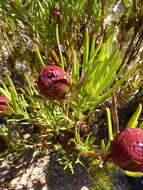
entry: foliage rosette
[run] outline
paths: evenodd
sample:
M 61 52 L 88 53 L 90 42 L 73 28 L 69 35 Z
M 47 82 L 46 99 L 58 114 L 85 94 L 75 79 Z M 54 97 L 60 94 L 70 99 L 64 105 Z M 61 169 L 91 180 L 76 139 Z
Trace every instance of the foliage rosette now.
M 69 75 L 61 68 L 57 66 L 46 66 L 41 72 L 38 79 L 38 87 L 41 94 L 45 96 L 45 97 L 49 99 L 56 100 L 64 99 L 68 91 L 71 84 L 71 81 Z
M 125 130 L 115 137 L 115 138 L 111 145 L 111 152 L 112 160 L 122 169 L 134 172 L 143 172 L 143 130 L 142 130 L 138 128 L 130 128 Z
M 0 111 L 7 111 L 9 107 L 8 108 L 9 100 L 4 96 L 0 96 Z

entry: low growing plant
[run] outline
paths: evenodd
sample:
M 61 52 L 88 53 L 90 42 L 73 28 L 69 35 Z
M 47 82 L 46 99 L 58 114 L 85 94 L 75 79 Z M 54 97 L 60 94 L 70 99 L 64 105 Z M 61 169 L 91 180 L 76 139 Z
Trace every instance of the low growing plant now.
M 143 26 L 141 23 L 142 14 L 141 10 L 142 4 L 138 2 L 132 3 L 129 1 L 119 2 L 117 14 L 112 15 L 111 8 L 114 10 L 116 3 L 112 0 L 104 1 L 90 1 L 86 0 L 70 1 L 66 0 L 61 2 L 46 0 L 39 1 L 35 0 L 28 0 L 24 3 L 19 0 L 9 1 L 7 2 L 2 0 L 0 6 L 0 15 L 3 19 L 4 23 L 1 28 L 2 40 L 6 41 L 10 64 L 7 65 L 8 75 L 3 74 L 0 89 L 0 94 L 6 101 L 0 102 L 0 106 L 6 106 L 7 110 L 1 109 L 1 116 L 6 118 L 5 126 L 1 125 L 0 128 L 1 137 L 0 141 L 1 159 L 3 159 L 10 153 L 14 151 L 21 153 L 28 149 L 33 149 L 37 153 L 44 151 L 48 152 L 52 149 L 58 150 L 61 154 L 60 163 L 65 165 L 65 169 L 69 168 L 73 173 L 74 171 L 72 164 L 77 163 L 83 164 L 80 158 L 85 157 L 92 166 L 90 169 L 96 168 L 98 177 L 97 187 L 104 186 L 108 177 L 109 171 L 115 170 L 115 166 L 111 161 L 115 161 L 118 167 L 128 171 L 124 171 L 126 174 L 134 176 L 137 174 L 141 175 L 138 164 L 138 160 L 139 156 L 134 156 L 134 146 L 127 141 L 123 143 L 118 142 L 118 138 L 128 131 L 139 131 L 142 135 L 142 129 L 134 129 L 138 124 L 138 120 L 142 110 L 142 105 L 140 104 L 128 123 L 126 127 L 125 131 L 121 132 L 118 118 L 116 98 L 122 101 L 125 97 L 129 100 L 126 94 L 132 93 L 131 86 L 138 92 L 142 84 L 141 79 L 138 83 L 134 73 L 138 73 L 138 77 L 141 77 L 142 57 L 142 53 L 141 44 L 143 40 Z M 107 118 L 106 128 L 108 128 L 108 135 L 97 136 L 100 129 L 99 125 L 95 126 L 95 119 L 100 123 L 96 116 L 101 113 L 106 112 Z M 124 156 L 120 150 L 120 155 L 117 160 L 114 148 L 119 146 L 123 149 Z M 136 23 L 129 27 L 129 31 L 126 31 L 126 25 L 132 18 L 136 18 Z M 16 73 L 24 85 L 17 86 L 15 78 Z M 139 142 L 135 139 L 138 143 L 138 147 L 142 156 L 142 136 Z M 126 167 L 133 158 L 136 167 Z M 127 155 L 128 145 L 129 143 L 131 151 Z M 101 122 L 103 126 L 105 120 L 103 115 Z M 122 161 L 127 161 L 124 167 Z M 107 22 L 109 15 L 111 20 Z M 121 11 L 119 5 L 123 6 Z M 141 121 L 138 126 L 142 126 Z M 11 31 L 10 35 L 7 31 Z

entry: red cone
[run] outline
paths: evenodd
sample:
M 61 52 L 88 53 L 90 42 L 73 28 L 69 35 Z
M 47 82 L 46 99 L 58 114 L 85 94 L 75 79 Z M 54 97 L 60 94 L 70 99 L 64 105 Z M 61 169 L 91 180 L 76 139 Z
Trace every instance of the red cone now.
M 138 128 L 130 128 L 125 130 L 115 137 L 115 138 L 111 145 L 111 156 L 113 161 L 121 168 L 125 170 L 132 171 L 137 172 L 135 171 L 142 172 L 143 172 L 143 130 L 142 130 Z
M 7 111 L 9 107 L 8 108 L 9 100 L 4 96 L 0 96 L 0 111 Z
M 57 66 L 46 66 L 42 71 L 39 76 L 38 81 L 38 86 L 40 93 L 46 97 L 46 98 L 56 100 L 64 99 L 66 94 L 67 94 L 70 84 L 71 86 L 71 81 L 67 73 L 61 68 Z

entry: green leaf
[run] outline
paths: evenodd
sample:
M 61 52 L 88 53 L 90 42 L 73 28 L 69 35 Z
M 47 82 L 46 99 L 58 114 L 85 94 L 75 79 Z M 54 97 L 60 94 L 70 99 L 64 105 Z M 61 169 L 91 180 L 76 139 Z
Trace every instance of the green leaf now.
M 88 63 L 89 49 L 89 35 L 88 28 L 86 28 L 85 33 L 84 47 L 83 63 L 82 65 L 83 67 L 83 73 L 87 71 L 86 70 L 88 69 Z
M 112 87 L 105 93 L 96 100 L 95 101 L 94 103 L 93 101 L 94 105 L 94 106 L 98 104 L 103 101 L 104 101 L 105 98 L 111 95 L 113 91 L 125 81 L 128 77 L 128 76 L 134 72 L 137 66 L 138 65 L 133 65 L 124 75 L 120 80 L 116 80 L 118 81 L 113 85 L 115 86 Z
M 136 128 L 136 127 L 138 123 L 138 121 L 137 121 L 142 111 L 142 104 L 139 104 L 139 105 L 134 113 L 130 119 L 125 127 L 126 129 L 129 128 Z
M 94 34 L 92 37 L 92 39 L 90 51 L 90 57 L 91 59 L 93 52 L 94 54 L 96 41 L 97 36 Z
M 22 3 L 21 4 L 21 0 L 14 0 L 14 2 L 18 9 L 19 8 L 23 8 L 24 7 Z
M 87 1 L 88 0 L 78 0 L 77 3 L 76 7 L 75 8 L 76 12 L 80 12 L 83 8 L 85 4 Z
M 11 97 L 10 93 L 5 90 L 6 89 L 0 88 L 0 95 L 1 93 L 4 97 L 5 95 L 11 102 Z
M 125 170 L 122 170 L 122 172 L 126 175 L 130 176 L 131 177 L 142 177 L 143 175 L 143 173 L 139 172 L 133 172 Z
M 45 63 L 44 63 L 41 55 L 37 45 L 35 45 L 35 49 L 34 49 L 38 59 L 39 59 L 40 62 L 39 62 L 43 68 L 44 66 L 45 68 Z
M 113 140 L 112 124 L 111 117 L 110 109 L 106 107 L 107 120 L 108 132 L 108 138 L 110 142 Z
M 105 150 L 106 146 L 104 139 L 101 139 L 101 143 L 100 148 Z
M 11 90 L 16 101 L 17 98 L 18 100 L 18 95 L 14 85 L 13 82 L 9 76 L 10 75 L 7 75 L 7 79 L 9 83 L 10 87 Z

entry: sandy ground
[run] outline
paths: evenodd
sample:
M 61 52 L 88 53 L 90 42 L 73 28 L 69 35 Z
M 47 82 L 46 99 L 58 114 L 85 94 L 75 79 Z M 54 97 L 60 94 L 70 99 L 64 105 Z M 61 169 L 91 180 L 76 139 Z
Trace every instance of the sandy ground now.
M 51 155 L 41 154 L 37 156 L 35 160 L 31 162 L 32 155 L 32 151 L 28 151 L 27 153 L 17 160 L 15 161 L 10 161 L 10 158 L 16 156 L 13 154 L 9 155 L 5 160 L 1 162 L 0 169 L 0 190 L 89 190 L 90 185 L 90 181 L 85 167 L 78 165 L 75 169 L 75 173 L 73 174 L 64 170 L 62 166 L 57 162 L 58 154 L 53 152 Z
M 10 159 L 15 157 L 17 153 L 10 154 L 5 160 L 1 161 L 0 166 L 0 190 L 94 190 L 94 188 L 91 188 L 91 182 L 88 175 L 86 168 L 80 165 L 76 165 L 74 174 L 64 170 L 62 165 L 60 165 L 58 161 L 59 155 L 57 152 L 53 152 L 47 155 L 41 153 L 35 157 L 34 161 L 30 161 L 32 160 L 33 151 L 29 150 L 21 157 L 17 160 L 10 161 L 12 160 Z M 134 190 L 128 183 L 126 179 L 125 179 L 123 175 L 120 175 L 114 178 L 114 186 L 111 190 Z M 105 188 L 100 190 L 106 190 Z M 95 187 L 96 190 L 98 189 Z

